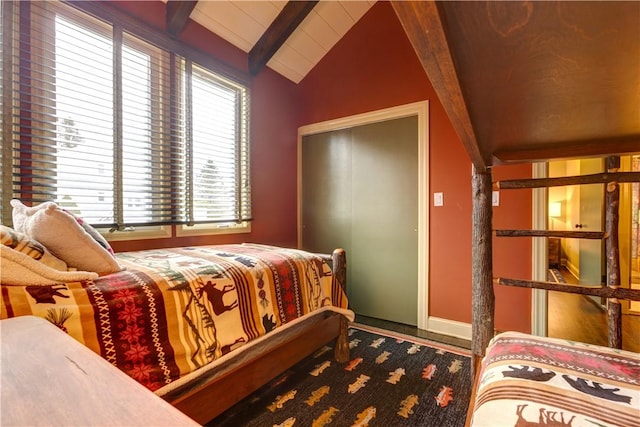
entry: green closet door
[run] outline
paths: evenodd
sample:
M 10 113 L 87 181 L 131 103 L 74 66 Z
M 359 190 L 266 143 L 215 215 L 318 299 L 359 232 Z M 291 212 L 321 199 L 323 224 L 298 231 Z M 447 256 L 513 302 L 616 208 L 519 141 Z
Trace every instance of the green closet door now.
M 348 293 L 351 307 L 356 313 L 411 325 L 417 325 L 418 261 L 418 152 L 417 117 L 408 117 L 343 130 L 305 137 L 302 146 L 302 227 L 302 243 L 304 249 L 327 251 L 336 246 L 344 247 L 347 251 Z
M 311 252 L 324 253 L 330 253 L 334 249 L 340 247 L 346 250 L 348 264 L 351 250 L 351 149 L 351 130 L 318 134 L 304 137 L 302 145 L 302 201 L 301 206 L 302 248 Z

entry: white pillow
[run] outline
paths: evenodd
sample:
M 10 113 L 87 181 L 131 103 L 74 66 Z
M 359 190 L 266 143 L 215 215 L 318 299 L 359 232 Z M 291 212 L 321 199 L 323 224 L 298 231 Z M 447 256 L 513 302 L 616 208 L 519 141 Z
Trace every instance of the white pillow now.
M 13 208 L 12 215 L 13 229 L 21 233 L 25 233 L 25 224 L 24 224 L 28 217 L 28 215 L 32 215 L 36 210 L 45 208 L 47 206 L 46 202 L 41 204 L 30 208 L 26 206 L 19 200 L 13 199 L 10 203 Z M 16 210 L 18 211 L 16 214 Z
M 96 272 L 101 276 L 123 270 L 112 254 L 89 235 L 71 214 L 62 210 L 54 202 L 47 202 L 35 207 L 28 207 L 15 199 L 10 202 L 13 207 L 13 220 L 15 228 L 41 243 L 57 257 L 66 262 L 68 266 L 80 270 Z

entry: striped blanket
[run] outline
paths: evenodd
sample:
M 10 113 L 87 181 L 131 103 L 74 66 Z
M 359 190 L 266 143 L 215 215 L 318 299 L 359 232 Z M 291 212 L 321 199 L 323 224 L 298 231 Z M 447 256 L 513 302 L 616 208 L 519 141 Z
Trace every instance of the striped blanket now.
M 317 256 L 303 251 L 260 245 L 243 244 L 178 248 L 121 253 L 116 257 L 125 270 L 90 281 L 67 283 L 51 286 L 1 286 L 1 318 L 29 315 L 39 316 L 47 319 L 151 390 L 155 391 L 217 359 L 235 349 L 293 320 L 324 307 L 347 308 L 347 300 L 340 283 L 334 280 L 330 266 Z
M 471 425 L 476 426 L 623 426 L 627 427 L 640 426 L 640 354 L 558 339 L 544 338 L 513 332 L 496 335 L 488 346 L 478 384 L 474 412 Z

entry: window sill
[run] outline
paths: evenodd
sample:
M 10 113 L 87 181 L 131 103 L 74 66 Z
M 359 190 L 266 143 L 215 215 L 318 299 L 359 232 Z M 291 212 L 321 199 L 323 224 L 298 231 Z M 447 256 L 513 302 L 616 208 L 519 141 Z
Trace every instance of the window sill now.
M 195 236 L 212 235 L 235 234 L 251 233 L 251 225 L 248 221 L 243 223 L 234 225 L 197 224 L 192 226 L 182 225 L 176 226 L 176 237 L 186 237 Z
M 98 231 L 109 241 L 119 241 L 142 240 L 150 239 L 171 238 L 172 236 L 172 227 L 167 225 L 168 226 L 148 227 L 140 227 L 130 230 L 110 232 L 108 229 L 99 229 Z

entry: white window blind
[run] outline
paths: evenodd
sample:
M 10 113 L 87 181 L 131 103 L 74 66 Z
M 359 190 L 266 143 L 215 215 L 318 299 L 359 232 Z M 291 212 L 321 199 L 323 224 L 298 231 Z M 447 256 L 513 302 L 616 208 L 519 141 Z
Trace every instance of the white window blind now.
M 94 18 L 68 5 L 55 2 L 13 2 L 12 34 L 7 34 L 3 25 L 3 49 L 11 49 L 10 64 L 3 64 L 3 73 L 9 73 L 13 105 L 3 105 L 3 119 L 11 122 L 11 174 L 4 173 L 3 180 L 10 179 L 11 197 L 3 196 L 3 211 L 7 210 L 10 198 L 18 198 L 30 205 L 52 200 L 94 225 L 120 228 L 145 225 L 210 223 L 240 223 L 251 219 L 248 135 L 248 91 L 246 87 L 205 68 L 180 55 L 140 39 L 118 25 Z

